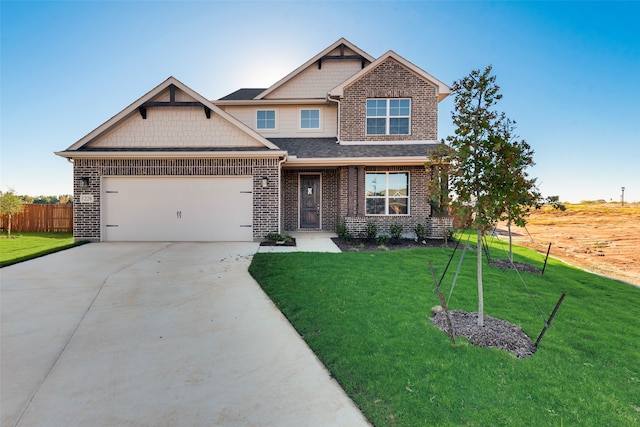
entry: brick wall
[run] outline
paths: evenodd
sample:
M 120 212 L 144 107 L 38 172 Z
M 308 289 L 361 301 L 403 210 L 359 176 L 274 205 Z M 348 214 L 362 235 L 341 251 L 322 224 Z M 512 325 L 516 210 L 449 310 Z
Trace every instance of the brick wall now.
M 449 216 L 445 216 L 441 217 L 429 217 L 426 225 L 427 237 L 434 239 L 443 239 L 448 235 L 449 231 L 453 229 L 453 217 Z
M 101 177 L 108 176 L 253 176 L 253 236 L 257 241 L 269 232 L 278 229 L 277 209 L 278 205 L 278 159 L 74 159 L 74 240 L 87 240 L 98 241 L 100 237 L 100 223 Z M 93 197 L 93 202 L 81 202 L 81 195 Z M 268 188 L 262 188 L 262 177 L 268 177 Z M 82 179 L 88 177 L 88 184 Z
M 322 229 L 328 231 L 335 231 L 337 226 L 338 218 L 339 177 L 337 169 L 330 169 L 323 172 L 322 188 L 323 192 L 322 219 Z
M 431 208 L 428 202 L 426 190 L 429 173 L 423 166 L 412 166 L 408 167 L 395 166 L 391 167 L 365 167 L 363 172 L 380 171 L 409 171 L 409 192 L 410 198 L 409 215 L 387 216 L 369 216 L 362 214 L 365 204 L 365 183 L 362 175 L 355 172 L 354 176 L 356 191 L 354 196 L 357 200 L 353 201 L 355 209 L 353 214 L 348 214 L 348 184 L 349 167 L 340 168 L 338 172 L 340 200 L 338 202 L 338 218 L 345 221 L 348 229 L 358 237 L 364 237 L 367 222 L 376 222 L 379 234 L 389 234 L 390 225 L 401 224 L 403 228 L 403 234 L 412 235 L 413 229 L 418 223 L 429 229 L 431 214 Z M 431 228 L 434 232 L 434 238 L 439 238 L 437 225 Z
M 321 212 L 321 229 L 327 231 L 334 231 L 337 224 L 339 207 L 338 198 L 339 186 L 338 169 L 305 169 L 304 171 L 284 169 L 282 174 L 283 186 L 282 209 L 283 214 L 282 223 L 282 229 L 286 231 L 294 231 L 299 229 L 299 176 L 301 173 L 306 174 L 320 174 L 321 178 L 322 191 Z
M 392 141 L 415 140 L 437 140 L 437 96 L 435 87 L 420 78 L 393 59 L 389 58 L 373 70 L 344 90 L 344 98 L 341 104 L 341 139 L 345 141 Z M 411 126 L 410 135 L 366 135 L 366 102 L 367 98 L 411 98 Z
M 282 170 L 282 193 L 283 193 L 281 201 L 282 221 L 282 230 L 287 231 L 294 231 L 298 229 L 298 197 L 298 171 L 288 170 Z
M 73 233 L 75 240 L 89 240 L 98 241 L 100 238 L 100 202 L 101 198 L 100 185 L 100 168 L 96 160 L 74 159 L 74 200 L 73 207 L 74 211 L 73 216 Z M 80 200 L 80 195 L 88 195 L 93 197 L 93 203 L 85 203 Z M 86 179 L 88 179 L 88 183 L 84 184 Z

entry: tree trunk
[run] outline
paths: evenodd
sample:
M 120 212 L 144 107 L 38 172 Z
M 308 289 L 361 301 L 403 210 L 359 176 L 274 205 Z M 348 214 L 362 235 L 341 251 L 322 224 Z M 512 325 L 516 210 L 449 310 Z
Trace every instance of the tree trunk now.
M 512 239 L 511 222 L 511 218 L 509 218 L 508 221 L 507 225 L 508 225 L 509 245 L 509 260 L 512 264 L 513 262 L 513 250 Z
M 7 238 L 10 238 L 11 236 L 11 219 L 12 215 L 10 212 L 7 216 L 8 221 L 7 226 Z
M 477 229 L 477 269 L 478 291 L 478 326 L 483 327 L 483 316 L 483 294 L 482 271 L 483 250 L 482 241 L 482 237 L 483 233 L 481 229 Z

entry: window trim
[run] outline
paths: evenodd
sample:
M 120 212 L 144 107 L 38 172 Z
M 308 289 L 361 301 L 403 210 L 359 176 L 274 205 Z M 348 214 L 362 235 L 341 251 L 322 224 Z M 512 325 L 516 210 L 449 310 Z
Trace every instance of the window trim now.
M 266 132 L 273 131 L 277 131 L 278 129 L 278 113 L 277 109 L 257 109 L 254 116 L 255 124 L 255 129 L 260 132 L 264 131 Z M 273 110 L 274 114 L 274 127 L 272 128 L 262 128 L 258 127 L 258 113 L 263 111 L 268 112 Z
M 300 108 L 298 111 L 298 129 L 301 131 L 307 132 L 322 131 L 322 110 L 319 108 Z M 318 111 L 318 127 L 302 127 L 302 111 Z
M 410 191 L 411 173 L 407 170 L 380 170 L 378 171 L 372 170 L 365 172 L 365 189 L 364 193 L 365 199 L 365 216 L 387 217 L 391 216 L 398 217 L 405 217 L 411 215 Z M 367 174 L 385 174 L 385 196 L 368 196 L 366 190 Z M 407 196 L 397 196 L 393 197 L 388 194 L 389 190 L 389 174 L 406 174 L 407 180 Z M 399 214 L 389 213 L 389 198 L 405 198 L 407 205 L 407 213 Z M 373 214 L 367 212 L 367 199 L 385 199 L 385 213 L 381 214 Z
M 403 98 L 367 98 L 365 101 L 365 134 L 368 136 L 394 136 L 399 135 L 403 136 L 407 135 L 411 135 L 411 128 L 412 100 L 413 99 L 405 97 Z M 391 100 L 399 100 L 397 101 L 405 100 L 409 101 L 409 110 L 408 115 L 391 115 Z M 370 101 L 385 101 L 385 116 L 369 116 L 368 113 L 367 103 Z M 404 119 L 408 119 L 407 133 L 390 133 L 390 123 L 392 118 Z M 369 119 L 385 119 L 385 133 L 369 133 L 369 127 L 367 123 Z

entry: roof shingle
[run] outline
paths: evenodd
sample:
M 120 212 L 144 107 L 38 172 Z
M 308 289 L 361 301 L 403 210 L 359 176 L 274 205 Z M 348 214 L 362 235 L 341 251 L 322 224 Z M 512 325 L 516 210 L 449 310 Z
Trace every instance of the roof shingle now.
M 219 99 L 220 100 L 228 100 L 235 101 L 248 100 L 252 100 L 261 93 L 267 89 L 261 88 L 242 88 Z
M 324 158 L 363 158 L 368 157 L 372 158 L 381 157 L 418 157 L 422 156 L 427 157 L 437 144 L 388 144 L 380 143 L 349 145 L 339 145 L 335 137 L 329 138 L 267 138 L 282 150 L 287 151 L 290 156 L 295 156 L 299 158 L 319 159 Z

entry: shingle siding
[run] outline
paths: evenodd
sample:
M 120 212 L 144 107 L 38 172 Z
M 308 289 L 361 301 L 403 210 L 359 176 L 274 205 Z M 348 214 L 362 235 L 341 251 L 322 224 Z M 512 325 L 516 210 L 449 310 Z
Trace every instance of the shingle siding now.
M 147 109 L 147 118 L 143 119 L 139 113 L 132 114 L 121 123 L 118 127 L 88 143 L 86 148 L 134 148 L 167 147 L 175 148 L 188 147 L 252 147 L 261 148 L 265 146 L 216 114 L 212 114 L 210 119 L 206 118 L 203 108 L 199 107 L 155 107 Z
M 328 92 L 336 86 L 357 72 L 362 68 L 360 60 L 330 60 L 322 62 L 322 67 L 320 68 L 315 64 L 310 66 L 281 87 L 266 96 L 266 99 L 289 99 L 312 98 L 325 98 Z

